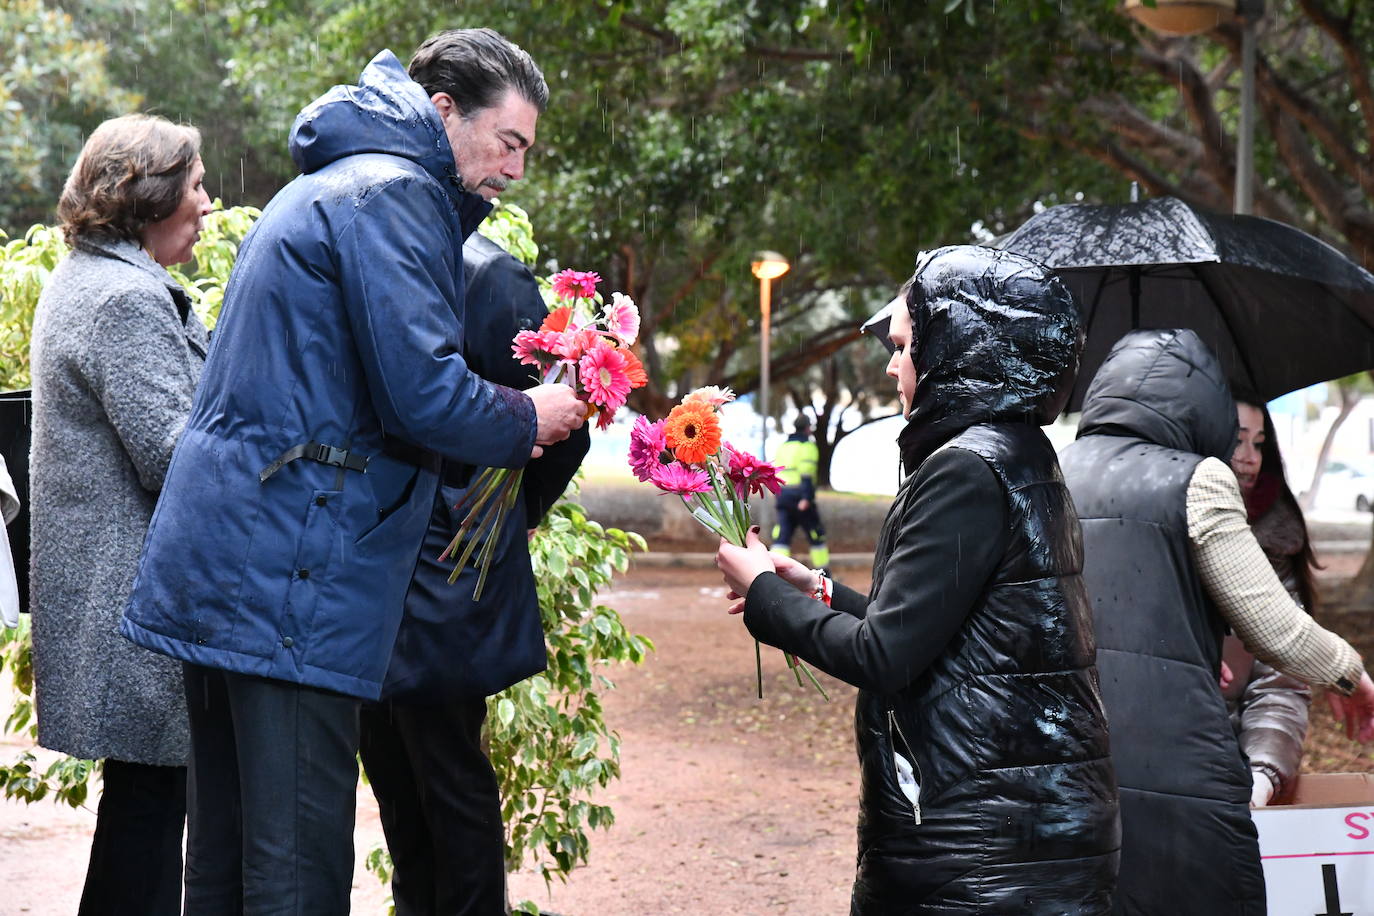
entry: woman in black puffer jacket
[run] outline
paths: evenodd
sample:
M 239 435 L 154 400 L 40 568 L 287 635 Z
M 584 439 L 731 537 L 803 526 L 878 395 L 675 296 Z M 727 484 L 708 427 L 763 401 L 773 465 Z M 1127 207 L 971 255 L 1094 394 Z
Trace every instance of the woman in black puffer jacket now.
M 1078 522 L 1051 445 L 1039 428 L 1061 410 L 1073 383 L 1082 342 L 1077 310 L 1068 292 L 1044 267 L 1011 253 L 960 245 L 924 255 L 891 320 L 889 375 L 895 378 L 908 422 L 898 440 L 907 475 L 887 517 L 876 551 L 872 588 L 867 598 L 771 553 L 752 536 L 745 549 L 722 543 L 717 559 L 752 635 L 861 688 L 855 715 L 862 779 L 858 863 L 851 914 L 1094 914 L 1110 912 L 1119 848 L 1117 797 L 1095 667 L 1091 611 L 1080 580 L 1082 553 Z M 829 607 L 812 594 L 831 591 Z

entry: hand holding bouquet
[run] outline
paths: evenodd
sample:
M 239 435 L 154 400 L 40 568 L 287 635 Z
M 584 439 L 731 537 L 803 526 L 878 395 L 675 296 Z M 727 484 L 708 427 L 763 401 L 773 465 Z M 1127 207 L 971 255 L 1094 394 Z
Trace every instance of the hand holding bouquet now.
M 599 430 L 608 427 L 631 390 L 648 384 L 643 365 L 630 348 L 638 335 L 641 317 L 632 298 L 615 291 L 607 304 L 595 289 L 601 278 L 594 272 L 563 270 L 549 281 L 553 308 L 539 329 L 518 331 L 511 344 L 514 355 L 521 363 L 536 366 L 543 383 L 568 383 L 587 404 L 587 418 L 596 413 Z M 441 562 L 462 549 L 448 582 L 454 583 L 475 552 L 479 574 L 473 598 L 480 599 L 500 530 L 517 499 L 524 470 L 486 468 L 476 476 L 457 508 L 468 510 L 451 542 L 440 557 Z
M 735 396 L 729 389 L 710 386 L 692 391 L 660 421 L 650 422 L 645 416 L 638 419 L 631 434 L 629 464 L 637 479 L 652 483 L 661 491 L 679 496 L 694 519 L 732 544 L 744 547 L 751 523 L 748 506 L 749 497 L 769 492 L 776 494 L 783 486 L 778 474 L 779 468 L 723 441 L 718 410 Z M 828 701 L 828 697 L 810 670 L 797 657 L 783 653 L 800 686 L 804 674 Z M 756 666 L 758 694 L 762 699 L 761 652 L 756 641 Z

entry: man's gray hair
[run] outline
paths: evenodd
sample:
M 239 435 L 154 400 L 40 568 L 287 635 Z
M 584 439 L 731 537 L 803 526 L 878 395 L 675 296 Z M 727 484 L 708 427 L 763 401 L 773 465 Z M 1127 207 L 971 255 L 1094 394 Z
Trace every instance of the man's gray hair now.
M 505 92 L 513 89 L 541 113 L 547 108 L 549 91 L 542 73 L 528 53 L 492 29 L 448 29 L 427 39 L 417 50 L 408 67 L 409 75 L 430 95 L 445 93 L 449 95 L 464 118 L 470 118 L 479 111 L 496 105 Z

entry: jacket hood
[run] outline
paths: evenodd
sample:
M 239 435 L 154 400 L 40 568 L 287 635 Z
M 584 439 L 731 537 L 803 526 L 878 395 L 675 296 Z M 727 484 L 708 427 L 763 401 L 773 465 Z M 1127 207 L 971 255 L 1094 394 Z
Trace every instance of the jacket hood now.
M 905 302 L 912 319 L 916 385 L 907 425 L 898 440 L 908 471 L 954 434 L 977 423 L 1028 422 L 1040 425 L 1051 422 L 1067 402 L 1075 378 L 1084 341 L 1077 304 L 1066 287 L 1044 266 L 1019 254 L 976 246 L 949 246 L 921 256 Z
M 1185 329 L 1134 330 L 1118 340 L 1093 379 L 1085 396 L 1078 436 L 1111 435 L 1135 437 L 1154 444 L 1207 457 L 1228 459 L 1234 446 L 1238 422 L 1234 402 L 1218 359 L 1195 332 Z
M 290 132 L 289 147 L 293 160 L 302 173 L 309 174 L 341 158 L 362 153 L 385 153 L 412 160 L 444 185 L 456 202 L 465 192 L 455 166 L 452 150 L 438 113 L 422 87 L 411 78 L 393 53 L 386 49 L 375 56 L 362 73 L 358 85 L 337 85 L 306 106 L 297 117 Z

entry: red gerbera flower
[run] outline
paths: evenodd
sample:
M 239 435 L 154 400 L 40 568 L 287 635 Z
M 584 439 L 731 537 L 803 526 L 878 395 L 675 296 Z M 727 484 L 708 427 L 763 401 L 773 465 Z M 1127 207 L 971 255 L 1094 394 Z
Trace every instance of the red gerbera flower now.
M 573 310 L 567 306 L 562 306 L 549 313 L 540 327 L 541 331 L 563 332 L 567 327 Z
M 621 349 L 620 351 L 625 357 L 626 362 L 625 373 L 631 384 L 631 388 L 635 389 L 647 386 L 648 382 L 647 374 L 640 359 L 629 349 Z
M 751 454 L 735 448 L 727 443 L 723 446 L 728 458 L 726 473 L 741 501 L 746 500 L 749 495 L 762 495 L 766 490 L 776 495 L 784 485 L 778 475 L 782 467 L 761 460 Z

